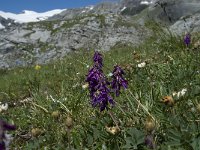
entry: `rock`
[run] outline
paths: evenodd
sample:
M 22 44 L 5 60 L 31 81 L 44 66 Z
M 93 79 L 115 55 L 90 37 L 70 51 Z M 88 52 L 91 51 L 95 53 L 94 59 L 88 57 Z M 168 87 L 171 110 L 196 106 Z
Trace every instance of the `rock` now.
M 119 43 L 128 43 L 133 45 L 137 45 L 144 41 L 152 33 L 145 26 L 145 21 L 148 19 L 153 19 L 168 24 L 171 31 L 178 34 L 182 34 L 186 31 L 193 32 L 199 32 L 200 19 L 200 15 L 199 11 L 200 5 L 198 1 L 190 0 L 176 0 L 178 1 L 170 0 L 159 0 L 160 4 L 155 2 L 150 5 L 145 5 L 145 8 L 141 4 L 141 0 L 123 0 L 119 3 L 101 3 L 95 6 L 72 9 L 68 9 L 44 21 L 30 23 L 18 24 L 0 17 L 0 23 L 6 28 L 0 30 L 0 68 L 10 68 L 18 66 L 24 66 L 38 64 L 43 64 L 51 62 L 52 60 L 61 59 L 71 51 L 75 51 L 80 49 L 91 50 L 89 49 L 102 50 L 108 50 Z M 129 14 L 123 13 L 127 8 L 134 11 Z M 128 15 L 135 15 L 133 17 Z

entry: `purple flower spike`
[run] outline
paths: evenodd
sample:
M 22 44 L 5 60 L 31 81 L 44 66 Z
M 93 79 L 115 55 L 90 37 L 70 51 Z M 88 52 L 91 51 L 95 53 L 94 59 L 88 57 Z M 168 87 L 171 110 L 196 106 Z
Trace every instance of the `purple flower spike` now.
M 184 38 L 184 42 L 188 48 L 189 44 L 190 46 L 191 41 L 191 37 L 189 33 L 187 33 Z
M 94 57 L 93 55 L 93 60 L 96 66 L 100 68 L 102 68 L 103 65 L 102 60 L 103 62 L 102 56 L 99 52 L 95 52 Z
M 121 87 L 125 87 L 123 88 L 127 89 L 128 85 L 127 79 L 126 81 L 123 77 L 124 73 L 124 72 L 121 67 L 119 67 L 118 65 L 114 67 L 113 74 L 112 78 L 113 78 L 112 84 L 112 88 L 116 94 L 116 96 L 119 96 Z
M 16 126 L 14 125 L 9 124 L 6 122 L 0 119 L 0 150 L 5 150 L 6 148 L 6 147 L 5 141 L 9 140 L 7 139 L 6 138 L 5 132 L 7 131 L 14 130 L 16 129 Z
M 114 105 L 114 101 L 110 95 L 110 91 L 108 87 L 109 83 L 106 78 L 101 68 L 102 68 L 102 61 L 103 61 L 101 53 L 95 52 L 93 59 L 94 60 L 94 64 L 93 68 L 90 69 L 87 76 L 86 81 L 87 82 L 89 83 L 89 87 L 90 93 L 91 103 L 93 107 L 99 107 L 101 112 L 102 111 L 105 110 L 107 107 L 108 109 L 108 104 Z
M 148 148 L 153 149 L 155 149 L 156 146 L 155 145 L 153 135 L 147 135 L 145 138 L 145 144 Z
M 97 106 L 100 107 L 100 111 L 102 111 L 106 109 L 108 104 L 108 103 L 112 105 L 114 105 L 114 101 L 110 95 L 110 90 L 108 89 L 106 80 L 102 80 L 104 81 L 100 81 L 100 82 L 97 87 L 98 87 L 98 89 L 94 94 L 92 97 L 92 106 L 95 107 Z

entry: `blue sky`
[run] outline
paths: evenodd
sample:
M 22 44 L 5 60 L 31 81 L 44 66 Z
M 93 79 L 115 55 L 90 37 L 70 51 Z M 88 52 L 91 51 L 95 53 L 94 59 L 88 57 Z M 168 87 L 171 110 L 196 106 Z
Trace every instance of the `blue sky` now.
M 91 5 L 97 4 L 98 3 L 103 1 L 101 0 L 1 0 L 0 6 L 0 10 L 3 11 L 9 12 L 18 13 L 22 12 L 22 10 L 31 10 L 39 12 L 42 12 L 54 9 L 55 9 L 74 8 Z

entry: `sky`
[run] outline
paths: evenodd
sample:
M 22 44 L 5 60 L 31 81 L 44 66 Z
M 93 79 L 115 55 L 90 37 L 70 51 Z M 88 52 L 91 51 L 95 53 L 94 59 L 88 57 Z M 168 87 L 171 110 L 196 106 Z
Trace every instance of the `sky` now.
M 102 0 L 1 0 L 0 9 L 2 11 L 16 13 L 20 13 L 24 10 L 30 10 L 38 12 L 43 12 L 55 9 L 75 8 L 82 7 L 90 5 L 94 5 L 100 2 L 102 2 Z

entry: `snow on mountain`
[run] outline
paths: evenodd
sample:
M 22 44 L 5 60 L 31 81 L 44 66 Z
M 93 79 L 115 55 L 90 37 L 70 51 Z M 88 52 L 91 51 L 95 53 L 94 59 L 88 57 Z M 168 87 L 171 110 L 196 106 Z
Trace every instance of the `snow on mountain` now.
M 84 13 L 90 11 L 94 9 L 94 6 L 90 5 L 92 6 L 86 6 L 85 9 L 80 13 Z
M 56 9 L 54 10 L 53 10 L 45 12 L 39 13 L 34 11 L 24 10 L 22 13 L 18 14 L 11 13 L 7 12 L 0 11 L 0 16 L 1 16 L 6 19 L 10 18 L 11 19 L 16 21 L 14 22 L 22 23 L 31 22 L 35 22 L 47 19 L 47 18 L 60 13 L 63 11 L 67 10 L 65 9 Z M 0 26 L 1 28 L 1 24 Z
M 141 1 L 140 4 L 149 5 L 153 3 L 153 1 L 148 2 L 150 1 Z
M 121 10 L 121 12 L 125 10 L 127 7 L 124 6 Z

